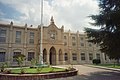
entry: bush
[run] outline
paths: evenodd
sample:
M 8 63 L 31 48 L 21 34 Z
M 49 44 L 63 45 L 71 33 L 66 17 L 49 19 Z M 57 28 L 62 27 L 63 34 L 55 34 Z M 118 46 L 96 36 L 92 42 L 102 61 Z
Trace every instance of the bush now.
M 6 63 L 2 63 L 1 67 L 0 71 L 1 69 L 1 72 L 4 72 L 5 68 L 7 68 L 8 64 L 5 62 Z
M 5 69 L 3 73 L 8 74 L 12 73 L 11 72 L 11 70 L 6 69 L 6 71 Z
M 22 67 L 21 72 L 22 75 L 23 73 L 24 75 L 25 71 Z
M 92 63 L 93 61 L 93 64 L 97 64 L 95 65 L 100 64 L 101 64 L 101 60 L 99 59 L 93 59 Z

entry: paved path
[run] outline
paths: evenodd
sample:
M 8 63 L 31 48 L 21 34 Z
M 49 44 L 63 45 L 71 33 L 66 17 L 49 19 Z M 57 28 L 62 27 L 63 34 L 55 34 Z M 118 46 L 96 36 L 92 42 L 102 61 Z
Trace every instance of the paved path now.
M 78 69 L 78 75 L 76 76 L 64 78 L 52 79 L 47 79 L 50 80 L 120 80 L 120 72 L 119 71 L 115 71 L 111 70 L 103 69 L 91 67 L 89 67 L 85 65 L 74 65 L 75 68 Z M 64 65 L 64 67 L 67 67 L 67 65 Z

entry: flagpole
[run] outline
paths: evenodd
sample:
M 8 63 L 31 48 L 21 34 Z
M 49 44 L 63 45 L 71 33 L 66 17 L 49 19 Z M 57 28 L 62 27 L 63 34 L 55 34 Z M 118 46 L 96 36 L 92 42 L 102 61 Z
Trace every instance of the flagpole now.
M 40 42 L 40 64 L 43 64 L 43 56 L 42 43 L 43 31 L 43 0 L 41 0 L 41 29 Z

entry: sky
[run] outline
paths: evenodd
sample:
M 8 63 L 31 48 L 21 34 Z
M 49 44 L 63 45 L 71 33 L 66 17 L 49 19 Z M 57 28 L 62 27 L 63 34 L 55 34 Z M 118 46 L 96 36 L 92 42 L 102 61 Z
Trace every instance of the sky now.
M 93 14 L 98 14 L 99 10 L 98 4 L 97 0 L 44 0 L 43 13 L 43 23 L 46 27 L 47 26 L 50 24 L 50 19 L 52 15 L 55 23 L 58 28 L 61 28 L 63 24 L 65 31 L 70 30 L 76 32 L 76 31 L 83 32 L 85 27 L 94 28 L 96 28 L 88 23 L 90 22 L 94 22 L 88 16 L 92 15 Z M 29 28 L 30 25 L 33 25 L 33 27 L 38 27 L 38 26 L 40 23 L 41 7 L 40 9 L 41 4 L 41 0 L 0 0 L 0 22 L 4 22 L 9 24 L 12 20 L 14 24 L 21 25 L 25 25 L 27 22 Z

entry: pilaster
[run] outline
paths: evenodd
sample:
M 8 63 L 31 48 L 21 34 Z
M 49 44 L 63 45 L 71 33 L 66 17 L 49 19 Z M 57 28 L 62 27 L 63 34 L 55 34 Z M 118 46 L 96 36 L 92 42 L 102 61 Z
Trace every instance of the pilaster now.
M 13 22 L 10 23 L 10 27 L 9 38 L 9 47 L 12 47 L 12 43 L 13 35 Z
M 47 63 L 50 64 L 50 62 L 49 58 L 50 58 L 49 54 L 47 54 Z
M 86 63 L 89 63 L 89 53 L 88 50 L 85 56 L 86 56 Z
M 12 48 L 10 46 L 8 49 L 7 60 L 8 63 L 10 67 L 11 65 L 12 60 L 13 62 L 12 58 L 13 60 L 13 55 Z
M 104 53 L 101 53 L 101 58 L 103 65 L 105 62 L 105 57 Z
M 56 65 L 60 64 L 59 63 L 59 56 L 56 52 Z
M 26 48 L 27 44 L 27 24 L 25 24 L 25 28 L 24 37 L 24 48 Z

